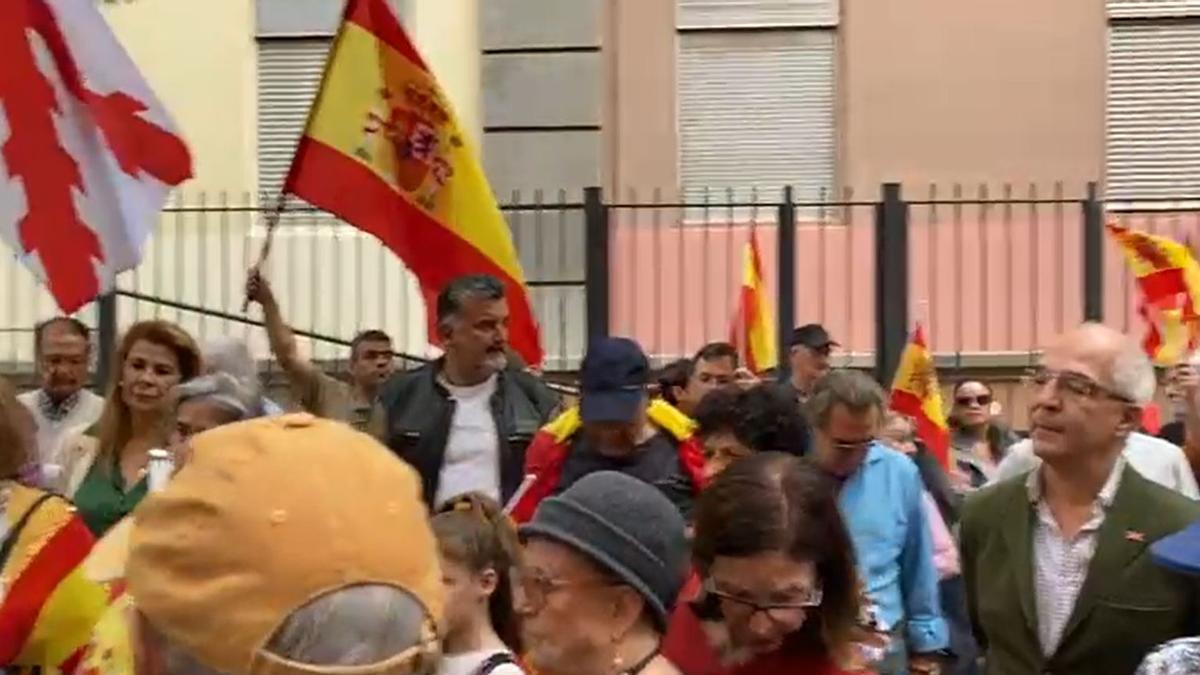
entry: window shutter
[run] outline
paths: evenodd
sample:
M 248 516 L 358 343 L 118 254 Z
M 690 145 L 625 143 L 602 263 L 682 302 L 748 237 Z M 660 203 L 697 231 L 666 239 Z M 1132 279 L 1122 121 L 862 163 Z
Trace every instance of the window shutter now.
M 702 200 L 707 187 L 712 201 L 725 201 L 726 188 L 732 188 L 737 201 L 749 200 L 755 193 L 761 199 L 776 200 L 783 185 L 795 185 L 798 199 L 814 199 L 834 186 L 835 166 L 835 36 L 833 31 L 694 33 L 680 35 L 679 82 L 680 173 L 686 201 Z

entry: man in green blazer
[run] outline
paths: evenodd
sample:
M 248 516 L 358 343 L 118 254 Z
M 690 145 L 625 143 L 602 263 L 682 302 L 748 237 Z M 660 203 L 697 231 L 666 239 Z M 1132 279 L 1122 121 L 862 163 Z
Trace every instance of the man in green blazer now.
M 961 533 L 962 559 L 972 622 L 985 657 L 987 675 L 1129 675 L 1155 645 L 1200 631 L 1200 584 L 1156 566 L 1148 554 L 1149 545 L 1200 518 L 1200 505 L 1143 478 L 1121 458 L 1125 437 L 1138 427 L 1142 408 L 1152 397 L 1156 386 L 1152 367 L 1137 344 L 1115 331 L 1097 324 L 1086 324 L 1060 338 L 1045 352 L 1044 367 L 1032 376 L 1031 437 L 1041 465 L 1031 473 L 988 487 L 970 498 L 964 508 Z

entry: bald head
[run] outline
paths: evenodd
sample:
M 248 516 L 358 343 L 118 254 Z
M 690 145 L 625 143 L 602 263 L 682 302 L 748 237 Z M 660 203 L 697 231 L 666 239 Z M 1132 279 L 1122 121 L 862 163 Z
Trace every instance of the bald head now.
M 1156 383 L 1152 364 L 1137 342 L 1117 330 L 1101 324 L 1089 322 L 1083 324 L 1059 337 L 1046 349 L 1044 361 L 1047 366 L 1056 370 L 1067 370 L 1090 376 L 1095 381 L 1138 406 L 1144 406 L 1153 399 Z

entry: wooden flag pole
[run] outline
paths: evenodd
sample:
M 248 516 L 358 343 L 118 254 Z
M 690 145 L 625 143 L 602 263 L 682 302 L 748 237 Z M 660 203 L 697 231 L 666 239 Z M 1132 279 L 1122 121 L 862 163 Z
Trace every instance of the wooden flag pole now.
M 256 262 L 250 269 L 259 271 L 270 255 L 275 231 L 282 214 L 285 208 L 287 195 L 284 191 L 277 196 L 275 207 L 266 213 L 266 234 Z M 250 300 L 248 295 L 243 299 L 242 314 L 248 312 Z

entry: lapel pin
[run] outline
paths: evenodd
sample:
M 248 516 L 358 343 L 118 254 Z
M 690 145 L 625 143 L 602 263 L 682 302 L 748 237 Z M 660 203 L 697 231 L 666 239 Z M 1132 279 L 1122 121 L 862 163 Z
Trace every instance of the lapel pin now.
M 1131 542 L 1144 543 L 1146 539 L 1145 533 L 1139 531 L 1127 530 L 1124 535 L 1126 540 Z

